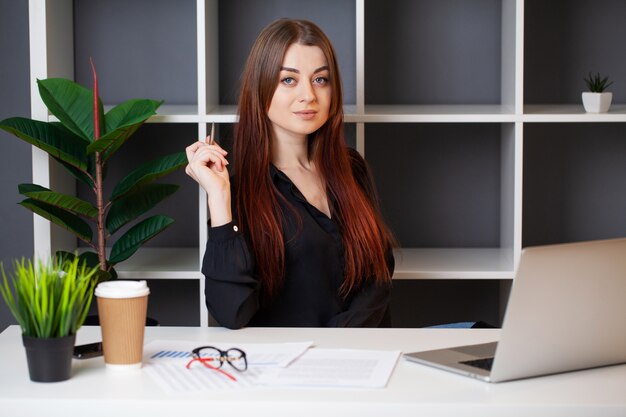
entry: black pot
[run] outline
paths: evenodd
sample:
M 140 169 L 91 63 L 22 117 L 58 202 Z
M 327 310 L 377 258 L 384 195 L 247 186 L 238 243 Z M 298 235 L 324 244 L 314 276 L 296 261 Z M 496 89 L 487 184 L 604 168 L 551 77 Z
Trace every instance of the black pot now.
M 45 339 L 26 336 L 22 335 L 23 342 L 26 352 L 30 378 L 33 382 L 54 382 L 63 381 L 69 379 L 71 375 L 71 368 L 73 351 L 76 334 L 64 337 Z

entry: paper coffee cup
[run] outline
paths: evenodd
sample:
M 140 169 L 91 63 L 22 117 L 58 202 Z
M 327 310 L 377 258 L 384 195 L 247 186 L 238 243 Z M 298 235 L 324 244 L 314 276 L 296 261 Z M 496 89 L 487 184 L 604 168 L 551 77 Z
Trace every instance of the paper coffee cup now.
M 96 287 L 95 294 L 97 298 L 98 309 L 103 342 L 103 351 L 106 368 L 123 370 L 140 368 L 142 364 L 144 333 L 146 319 L 149 290 L 145 281 L 136 281 L 116 280 L 101 283 Z

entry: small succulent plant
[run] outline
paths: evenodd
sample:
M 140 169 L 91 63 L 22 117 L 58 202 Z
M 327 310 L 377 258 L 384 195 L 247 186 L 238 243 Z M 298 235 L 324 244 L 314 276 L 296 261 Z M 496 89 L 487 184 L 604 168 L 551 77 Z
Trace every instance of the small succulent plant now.
M 584 79 L 588 87 L 590 92 L 601 93 L 614 82 L 609 80 L 608 76 L 603 78 L 602 78 L 598 72 L 594 75 L 590 72 L 588 77 Z

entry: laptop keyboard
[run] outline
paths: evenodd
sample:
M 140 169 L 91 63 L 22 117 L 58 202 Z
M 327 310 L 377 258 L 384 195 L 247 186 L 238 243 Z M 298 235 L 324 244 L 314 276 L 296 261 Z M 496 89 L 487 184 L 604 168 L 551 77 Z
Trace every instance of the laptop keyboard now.
M 493 365 L 493 360 L 494 360 L 494 357 L 484 358 L 472 360 L 464 361 L 459 362 L 463 364 L 482 369 L 489 371 L 490 371 Z

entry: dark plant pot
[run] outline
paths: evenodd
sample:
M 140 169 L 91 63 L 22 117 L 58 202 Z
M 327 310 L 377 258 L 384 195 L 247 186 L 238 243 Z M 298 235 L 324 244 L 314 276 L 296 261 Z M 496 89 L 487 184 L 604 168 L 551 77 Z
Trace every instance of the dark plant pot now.
M 26 336 L 22 335 L 23 342 L 26 352 L 30 378 L 33 382 L 54 382 L 63 381 L 69 379 L 71 375 L 71 368 L 73 351 L 76 334 L 64 337 L 45 339 Z

